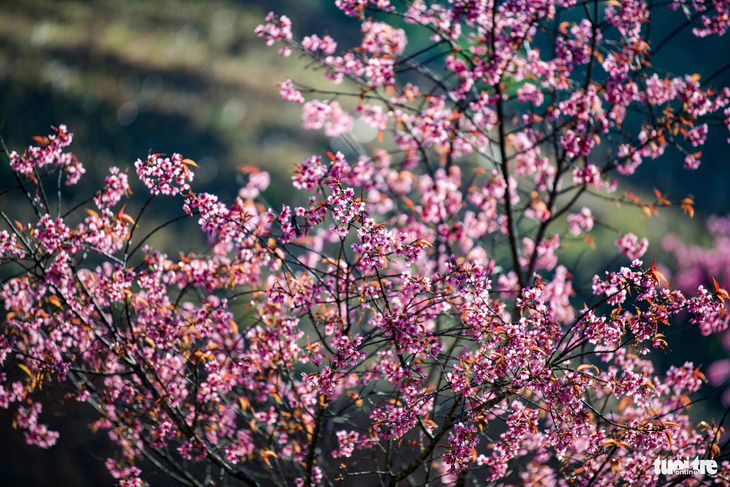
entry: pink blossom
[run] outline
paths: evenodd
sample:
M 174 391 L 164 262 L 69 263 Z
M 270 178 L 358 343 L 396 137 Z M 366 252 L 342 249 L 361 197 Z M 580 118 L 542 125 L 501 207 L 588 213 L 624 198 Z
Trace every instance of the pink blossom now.
M 688 131 L 686 137 L 693 147 L 696 147 L 704 144 L 707 136 L 708 128 L 707 124 L 702 124 L 702 125 L 695 127 Z
M 593 227 L 594 219 L 590 209 L 583 207 L 579 213 L 568 214 L 567 220 L 570 226 L 569 231 L 573 236 L 578 236 L 583 232 L 589 232 Z
M 99 209 L 108 208 L 115 206 L 120 201 L 122 197 L 130 193 L 130 189 L 126 173 L 121 173 L 117 167 L 111 167 L 109 171 L 109 175 L 105 177 L 105 183 L 104 187 L 94 198 L 95 203 Z
M 254 200 L 260 193 L 268 188 L 270 184 L 270 177 L 268 172 L 264 171 L 252 171 L 249 175 L 247 184 L 243 187 L 239 189 L 239 198 Z
M 730 217 L 709 217 L 710 249 L 668 235 L 660 262 L 644 263 L 648 240 L 627 232 L 626 201 L 652 209 L 624 185 L 641 164 L 656 166 L 671 149 L 684 156 L 686 168 L 699 168 L 699 146 L 711 142 L 710 124 L 730 126 L 730 88 L 718 87 L 719 75 L 702 80 L 655 51 L 664 44 L 650 23 L 674 15 L 660 2 L 629 0 L 589 6 L 575 0 L 434 1 L 336 0 L 359 38 L 338 44 L 329 34 L 310 34 L 295 42 L 290 19 L 272 14 L 254 32 L 283 55 L 296 54 L 326 79 L 308 84 L 309 102 L 289 79 L 275 87 L 284 100 L 302 104 L 303 126 L 340 139 L 292 168 L 291 188 L 269 188 L 273 177 L 251 165 L 238 168 L 241 187 L 227 195 L 192 190 L 194 161 L 152 153 L 134 165 L 143 185 L 155 196 L 130 216 L 120 204 L 131 188 L 124 169 L 111 168 L 101 188 L 55 191 L 60 180 L 75 181 L 83 170 L 65 149 L 72 137 L 63 126 L 20 155 L 12 154 L 0 235 L 1 299 L 6 313 L 0 331 L 0 401 L 29 443 L 49 448 L 58 436 L 41 421 L 53 387 L 93 406 L 92 431 L 101 431 L 117 450 L 106 466 L 119 485 L 139 485 L 159 466 L 179 483 L 205 482 L 312 486 L 333 483 L 492 483 L 535 485 L 645 485 L 691 483 L 689 476 L 655 472 L 656 458 L 716 458 L 720 473 L 712 482 L 728 478 L 727 443 L 709 413 L 690 406 L 706 395 L 704 370 L 713 386 L 727 383 L 730 365 L 710 355 L 707 369 L 675 358 L 683 338 L 672 330 L 690 324 L 704 337 L 703 350 L 713 350 L 711 339 L 729 346 Z M 674 42 L 725 31 L 728 5 L 722 0 L 670 0 L 677 22 L 695 19 L 669 35 Z M 600 201 L 619 213 L 601 227 L 588 206 Z M 350 108 L 379 136 L 360 141 Z M 612 232 L 623 264 L 602 254 Z M 178 204 L 194 228 L 182 227 L 170 204 Z M 667 196 L 691 215 L 695 201 Z M 424 31 L 417 48 L 409 49 L 409 34 Z M 575 243 L 585 231 L 597 248 Z
M 303 128 L 310 130 L 317 130 L 323 128 L 326 136 L 331 137 L 336 137 L 350 131 L 353 125 L 353 119 L 347 112 L 343 110 L 339 102 L 335 101 L 323 101 L 313 100 L 304 104 L 302 112 Z
M 382 22 L 375 22 L 367 21 L 362 24 L 363 40 L 361 46 L 366 52 L 375 55 L 390 55 L 397 56 L 403 53 L 405 49 L 407 41 L 405 33 L 402 29 L 396 29 L 389 25 Z
M 600 171 L 594 164 L 587 164 L 586 168 L 576 168 L 573 172 L 573 180 L 575 184 L 584 184 L 588 186 L 592 186 L 598 189 L 602 188 L 603 184 L 600 175 Z
M 25 257 L 25 252 L 17 241 L 17 235 L 9 233 L 5 230 L 0 231 L 0 259 L 10 256 L 21 258 Z
M 707 376 L 710 383 L 714 386 L 719 386 L 723 384 L 730 376 L 730 360 L 724 359 L 713 362 L 708 368 L 707 371 Z
M 390 0 L 335 0 L 335 5 L 347 15 L 353 17 L 361 17 L 366 7 L 370 7 L 388 11 L 393 8 L 390 3 Z
M 626 255 L 631 259 L 639 259 L 645 253 L 648 248 L 648 241 L 645 237 L 639 240 L 637 236 L 632 233 L 628 233 L 619 237 L 615 243 L 621 253 Z
M 50 165 L 54 165 L 61 169 L 66 175 L 66 185 L 73 185 L 77 183 L 82 175 L 86 172 L 83 166 L 73 154 L 62 151 L 70 145 L 73 139 L 73 134 L 68 132 L 66 125 L 61 125 L 57 128 L 53 127 L 55 133 L 45 137 L 35 137 L 40 144 L 39 146 L 29 146 L 21 156 L 15 150 L 9 155 L 11 168 L 21 174 L 28 175 L 32 174 L 35 168 L 40 168 Z
M 161 154 L 150 154 L 144 162 L 139 158 L 135 163 L 135 167 L 137 174 L 142 182 L 149 189 L 151 194 L 175 195 L 190 189 L 189 183 L 193 180 L 194 173 L 188 167 L 191 161 L 184 159 L 180 154 L 174 153 L 170 159 Z
M 267 46 L 272 46 L 278 42 L 286 42 L 292 39 L 292 35 L 291 28 L 292 24 L 290 18 L 284 15 L 278 17 L 271 11 L 266 17 L 267 24 L 262 24 L 256 27 L 255 32 L 258 37 L 266 37 L 266 42 Z M 287 57 L 291 54 L 291 49 L 284 47 L 279 50 L 280 55 Z
M 293 84 L 291 80 L 286 80 L 280 84 L 279 93 L 282 99 L 295 103 L 303 103 L 306 101 L 300 91 L 294 88 Z

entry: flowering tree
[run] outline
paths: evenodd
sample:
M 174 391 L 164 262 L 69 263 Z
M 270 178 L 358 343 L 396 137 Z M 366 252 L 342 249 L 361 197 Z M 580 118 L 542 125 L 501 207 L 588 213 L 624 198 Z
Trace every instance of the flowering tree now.
M 669 74 L 651 59 L 673 37 L 722 35 L 730 24 L 727 1 L 673 0 L 667 6 L 687 22 L 658 43 L 648 37 L 652 8 L 668 9 L 642 0 L 599 1 L 554 0 L 448 1 L 335 0 L 345 15 L 361 21 L 362 40 L 354 49 L 342 50 L 328 34 L 294 41 L 289 18 L 271 14 L 255 32 L 284 56 L 305 55 L 332 85 L 316 91 L 287 80 L 278 85 L 283 99 L 302 104 L 303 126 L 347 141 L 353 150 L 312 156 L 296 167 L 292 183 L 304 203 L 268 209 L 261 198 L 269 183 L 268 173 L 245 166 L 248 182 L 231 202 L 190 188 L 196 164 L 180 155 L 151 154 L 133 166 L 150 197 L 142 208 L 132 213 L 123 202 L 132 185 L 126 172 L 112 167 L 103 187 L 74 208 L 63 202 L 61 186 L 77 184 L 85 169 L 66 149 L 73 135 L 62 125 L 21 154 L 4 149 L 18 184 L 7 188 L 0 247 L 4 276 L 2 296 L 6 313 L 0 336 L 0 405 L 15 410 L 15 423 L 31 444 L 50 448 L 59 436 L 44 424 L 40 388 L 53 380 L 99 412 L 93 428 L 106 431 L 120 452 L 106 464 L 120 485 L 144 485 L 141 466 L 160 469 L 182 485 L 350 485 L 415 485 L 464 484 L 536 485 L 695 484 L 701 480 L 730 483 L 721 421 L 693 417 L 691 407 L 705 376 L 692 362 L 656 370 L 650 350 L 668 348 L 667 329 L 689 323 L 707 336 L 727 329 L 726 290 L 684 277 L 676 290 L 655 265 L 641 262 L 649 242 L 617 228 L 610 239 L 619 258 L 606 270 L 598 257 L 579 266 L 571 247 L 590 251 L 607 233 L 596 233 L 590 202 L 607 198 L 652 212 L 671 203 L 659 191 L 654 202 L 618 190 L 617 174 L 630 176 L 640 164 L 674 150 L 684 155 L 686 169 L 697 169 L 711 122 L 730 124 L 730 90 L 710 87 L 714 77 Z M 159 201 L 175 197 L 211 242 L 208 252 L 168 255 L 148 245 L 148 238 L 163 227 L 145 228 L 143 215 Z M 657 460 L 698 458 L 715 462 L 700 474 L 680 472 Z M 350 136 L 356 115 L 379 135 L 367 148 Z M 595 274 L 589 294 L 575 293 L 574 277 L 587 269 Z M 405 28 L 429 35 L 428 45 L 409 46 Z M 692 214 L 692 199 L 680 202 Z

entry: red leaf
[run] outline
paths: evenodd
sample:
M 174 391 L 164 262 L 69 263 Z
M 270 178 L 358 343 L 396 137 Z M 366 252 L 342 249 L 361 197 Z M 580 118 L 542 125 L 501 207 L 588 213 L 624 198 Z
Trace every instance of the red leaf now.
M 652 264 L 650 272 L 651 272 L 652 276 L 652 277 L 657 284 L 659 284 L 663 283 L 668 290 L 669 286 L 669 285 L 667 280 L 663 274 L 657 269 L 655 263 L 655 259 Z

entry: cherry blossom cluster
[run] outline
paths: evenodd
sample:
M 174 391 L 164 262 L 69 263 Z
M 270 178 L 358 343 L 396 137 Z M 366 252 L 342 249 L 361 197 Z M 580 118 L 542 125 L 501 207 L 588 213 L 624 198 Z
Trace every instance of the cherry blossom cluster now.
M 700 1 L 695 0 L 691 2 L 681 0 L 670 2 L 669 7 L 675 10 L 681 8 L 687 12 L 693 10 L 696 12 L 702 12 L 701 22 L 702 26 L 693 28 L 693 34 L 699 37 L 705 37 L 711 35 L 715 35 L 722 36 L 730 26 L 730 11 L 726 2 L 715 0 L 708 2 L 704 0 Z
M 594 218 L 590 209 L 585 207 L 578 213 L 569 214 L 567 218 L 570 227 L 569 232 L 572 236 L 577 236 L 584 232 L 589 232 L 594 227 Z
M 243 167 L 240 172 L 249 173 L 247 184 L 239 190 L 239 197 L 248 200 L 254 200 L 264 191 L 269 187 L 271 180 L 269 173 L 265 171 L 258 170 L 258 168 L 253 168 Z
M 617 239 L 615 243 L 621 253 L 633 260 L 641 258 L 648 249 L 648 241 L 645 237 L 640 240 L 637 236 L 632 233 L 627 233 L 629 234 L 622 235 Z
M 35 140 L 40 144 L 36 146 L 29 146 L 21 156 L 15 150 L 9 154 L 10 167 L 15 171 L 26 176 L 32 175 L 35 169 L 51 165 L 60 168 L 66 176 L 66 185 L 75 185 L 86 171 L 83 166 L 72 153 L 63 150 L 70 145 L 73 139 L 73 133 L 69 133 L 66 125 L 59 125 L 59 128 L 53 127 L 54 133 L 45 137 L 36 137 Z
M 7 256 L 5 255 L 21 258 L 26 254 L 18 242 L 16 233 L 10 233 L 6 230 L 0 231 L 0 258 Z
M 134 165 L 138 176 L 152 194 L 175 195 L 190 189 L 189 183 L 193 180 L 194 173 L 189 169 L 189 165 L 192 161 L 186 160 L 179 154 L 175 153 L 169 158 L 161 154 L 149 154 L 145 161 L 138 159 Z
M 296 103 L 304 103 L 305 99 L 299 90 L 295 88 L 291 80 L 285 80 L 280 84 L 279 91 L 280 96 L 285 100 Z
M 343 110 L 341 104 L 336 101 L 323 101 L 313 100 L 308 102 L 304 103 L 302 112 L 303 128 L 310 130 L 316 130 L 324 128 L 325 135 L 329 137 L 335 137 L 348 132 L 352 129 L 353 123 L 353 117 Z
M 108 437 L 120 453 L 104 463 L 119 485 L 144 485 L 148 469 L 159 469 L 180 485 L 200 486 L 215 481 L 260 485 L 347 485 L 355 476 L 367 484 L 500 485 L 643 485 L 712 482 L 728 486 L 727 440 L 721 422 L 690 406 L 704 398 L 704 359 L 680 361 L 672 352 L 683 345 L 674 329 L 727 340 L 727 276 L 721 266 L 730 231 L 727 218 L 709 219 L 715 250 L 698 249 L 669 236 L 663 245 L 680 261 L 673 276 L 664 262 L 645 264 L 657 252 L 645 237 L 601 221 L 603 204 L 636 203 L 650 215 L 665 204 L 649 205 L 618 187 L 642 164 L 677 150 L 691 170 L 699 167 L 701 149 L 727 114 L 730 92 L 691 74 L 671 74 L 683 66 L 655 66 L 649 25 L 658 6 L 642 0 L 583 5 L 573 0 L 433 1 L 337 0 L 334 5 L 360 25 L 358 42 L 338 43 L 326 33 L 296 37 L 291 19 L 271 13 L 255 32 L 284 56 L 301 52 L 324 76 L 327 89 L 301 89 L 289 79 L 271 89 L 302 108 L 302 128 L 348 140 L 347 148 L 312 155 L 294 166 L 291 192 L 272 187 L 270 174 L 252 166 L 239 167 L 244 183 L 233 195 L 199 192 L 192 187 L 194 162 L 179 155 L 152 154 L 134 164 L 139 182 L 115 167 L 81 205 L 69 206 L 62 191 L 44 191 L 75 163 L 63 151 L 71 140 L 64 126 L 24 155 L 7 154 L 21 189 L 4 196 L 25 197 L 33 213 L 3 207 L 0 234 L 1 301 L 6 314 L 0 334 L 0 407 L 9 409 L 29 444 L 50 448 L 60 438 L 53 430 L 45 384 L 54 382 L 65 389 L 63 398 L 88 403 L 97 414 L 90 427 Z M 173 238 L 173 248 L 152 245 L 166 225 L 149 222 L 149 212 L 166 210 L 173 201 L 210 246 L 196 253 L 186 238 Z M 685 25 L 688 35 L 722 34 L 727 16 L 726 5 L 713 1 L 671 2 L 670 8 L 696 13 Z M 703 478 L 655 472 L 658 457 L 717 459 L 720 475 Z M 706 369 L 712 385 L 722 386 L 730 377 L 727 360 Z M 379 136 L 361 144 L 353 130 L 356 115 Z M 297 194 L 271 209 L 261 193 Z M 127 196 L 138 186 L 149 196 L 141 207 Z
M 278 41 L 292 39 L 292 33 L 291 28 L 292 24 L 290 19 L 286 16 L 275 17 L 273 13 L 270 13 L 266 18 L 267 24 L 258 26 L 255 30 L 256 35 L 259 37 L 266 37 L 266 43 L 268 46 L 272 46 Z M 291 55 L 291 50 L 285 47 L 279 50 L 279 54 L 285 57 Z
M 95 203 L 99 209 L 109 208 L 115 206 L 125 195 L 129 194 L 130 189 L 127 175 L 120 172 L 119 168 L 115 167 L 111 167 L 109 171 L 109 175 L 105 177 L 105 183 L 104 187 L 94 198 Z
M 671 234 L 664 237 L 663 248 L 674 256 L 676 263 L 672 277 L 673 284 L 686 293 L 700 290 L 692 309 L 699 311 L 708 311 L 717 308 L 710 319 L 705 319 L 701 314 L 693 316 L 693 321 L 701 326 L 701 332 L 706 335 L 723 330 L 727 327 L 727 315 L 724 306 L 719 306 L 708 299 L 713 294 L 724 297 L 722 290 L 730 285 L 728 273 L 728 258 L 730 254 L 730 221 L 728 217 L 711 216 L 707 220 L 707 228 L 713 239 L 711 247 L 685 244 L 678 236 Z M 716 386 L 724 385 L 730 376 L 726 360 L 719 359 L 709 365 L 707 372 L 710 383 Z M 725 351 L 730 347 L 730 334 L 724 331 L 722 341 Z M 723 404 L 730 404 L 730 394 L 726 390 L 723 396 Z

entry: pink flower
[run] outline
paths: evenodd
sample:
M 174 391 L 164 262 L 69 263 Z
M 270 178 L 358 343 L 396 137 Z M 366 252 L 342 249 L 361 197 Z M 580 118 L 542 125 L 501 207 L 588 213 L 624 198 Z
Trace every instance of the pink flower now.
M 335 5 L 347 15 L 353 17 L 361 17 L 366 7 L 375 8 L 386 11 L 392 10 L 393 8 L 390 3 L 390 0 L 335 0 Z
M 68 132 L 66 125 L 61 125 L 57 128 L 53 127 L 55 133 L 46 137 L 35 137 L 41 145 L 28 147 L 22 156 L 13 151 L 10 155 L 10 167 L 19 173 L 26 175 L 32 174 L 35 168 L 41 168 L 48 165 L 55 165 L 66 174 L 66 185 L 73 185 L 77 183 L 82 175 L 86 172 L 83 166 L 72 153 L 63 153 L 63 149 L 69 146 L 73 139 L 73 134 Z
M 0 232 L 0 259 L 10 256 L 21 258 L 25 257 L 25 252 L 17 241 L 17 235 L 13 233 L 8 233 L 5 229 Z
M 703 124 L 688 130 L 686 137 L 689 142 L 695 147 L 702 145 L 705 143 L 708 131 L 708 124 Z
M 279 91 L 280 96 L 285 100 L 291 102 L 300 104 L 305 102 L 305 98 L 303 96 L 300 91 L 294 88 L 293 84 L 291 80 L 288 79 L 280 84 Z
M 396 29 L 389 25 L 382 22 L 374 22 L 368 21 L 362 23 L 363 40 L 361 46 L 367 52 L 374 55 L 388 55 L 397 56 L 403 53 L 407 43 L 407 39 L 405 33 L 402 29 Z
M 588 186 L 592 186 L 597 189 L 601 189 L 603 185 L 600 171 L 597 166 L 588 163 L 585 168 L 575 168 L 573 172 L 573 178 L 574 184 L 584 184 Z
M 310 36 L 305 36 L 302 41 L 302 47 L 310 51 L 321 51 L 325 54 L 330 55 L 334 53 L 337 47 L 337 43 L 328 35 L 325 35 L 321 38 L 316 35 L 312 35 Z
M 338 443 L 338 449 L 331 453 L 334 458 L 343 457 L 351 457 L 356 447 L 360 444 L 361 440 L 360 435 L 354 431 L 337 431 L 336 435 Z
M 266 37 L 266 42 L 267 46 L 272 46 L 278 42 L 285 42 L 292 39 L 292 35 L 291 28 L 292 24 L 290 18 L 284 15 L 278 17 L 271 11 L 266 17 L 267 23 L 257 26 L 254 32 L 259 37 Z M 279 50 L 281 56 L 287 57 L 291 54 L 291 49 L 284 47 Z
M 645 237 L 639 240 L 637 236 L 632 233 L 628 233 L 619 237 L 615 243 L 621 253 L 627 256 L 632 260 L 641 258 L 648 248 L 648 241 Z
M 567 220 L 569 224 L 569 231 L 571 235 L 578 236 L 583 232 L 589 232 L 593 227 L 594 219 L 590 209 L 585 207 L 581 209 L 580 213 L 573 213 L 568 215 Z
M 718 360 L 710 364 L 707 370 L 707 377 L 710 384 L 716 387 L 722 385 L 730 376 L 730 359 L 721 359 L 723 360 Z
M 353 118 L 346 112 L 342 108 L 339 102 L 335 101 L 323 101 L 313 100 L 304 104 L 302 112 L 303 128 L 310 130 L 317 130 L 323 128 L 327 137 L 336 137 L 350 131 L 353 126 Z
M 118 203 L 122 197 L 130 193 L 128 178 L 125 173 L 121 173 L 117 167 L 111 167 L 109 171 L 111 173 L 105 179 L 105 186 L 94 198 L 95 203 L 99 209 L 108 208 L 112 207 Z
M 252 171 L 249 176 L 247 184 L 239 190 L 239 198 L 254 200 L 261 192 L 266 190 L 270 184 L 270 176 L 268 172 L 264 171 Z
M 150 154 L 145 162 L 138 159 L 135 163 L 135 168 L 138 176 L 145 186 L 147 186 L 151 194 L 175 195 L 190 189 L 189 183 L 193 180 L 194 173 L 189 169 L 188 165 L 195 165 L 191 161 L 184 159 L 180 154 L 174 153 L 170 159 L 161 154 Z

